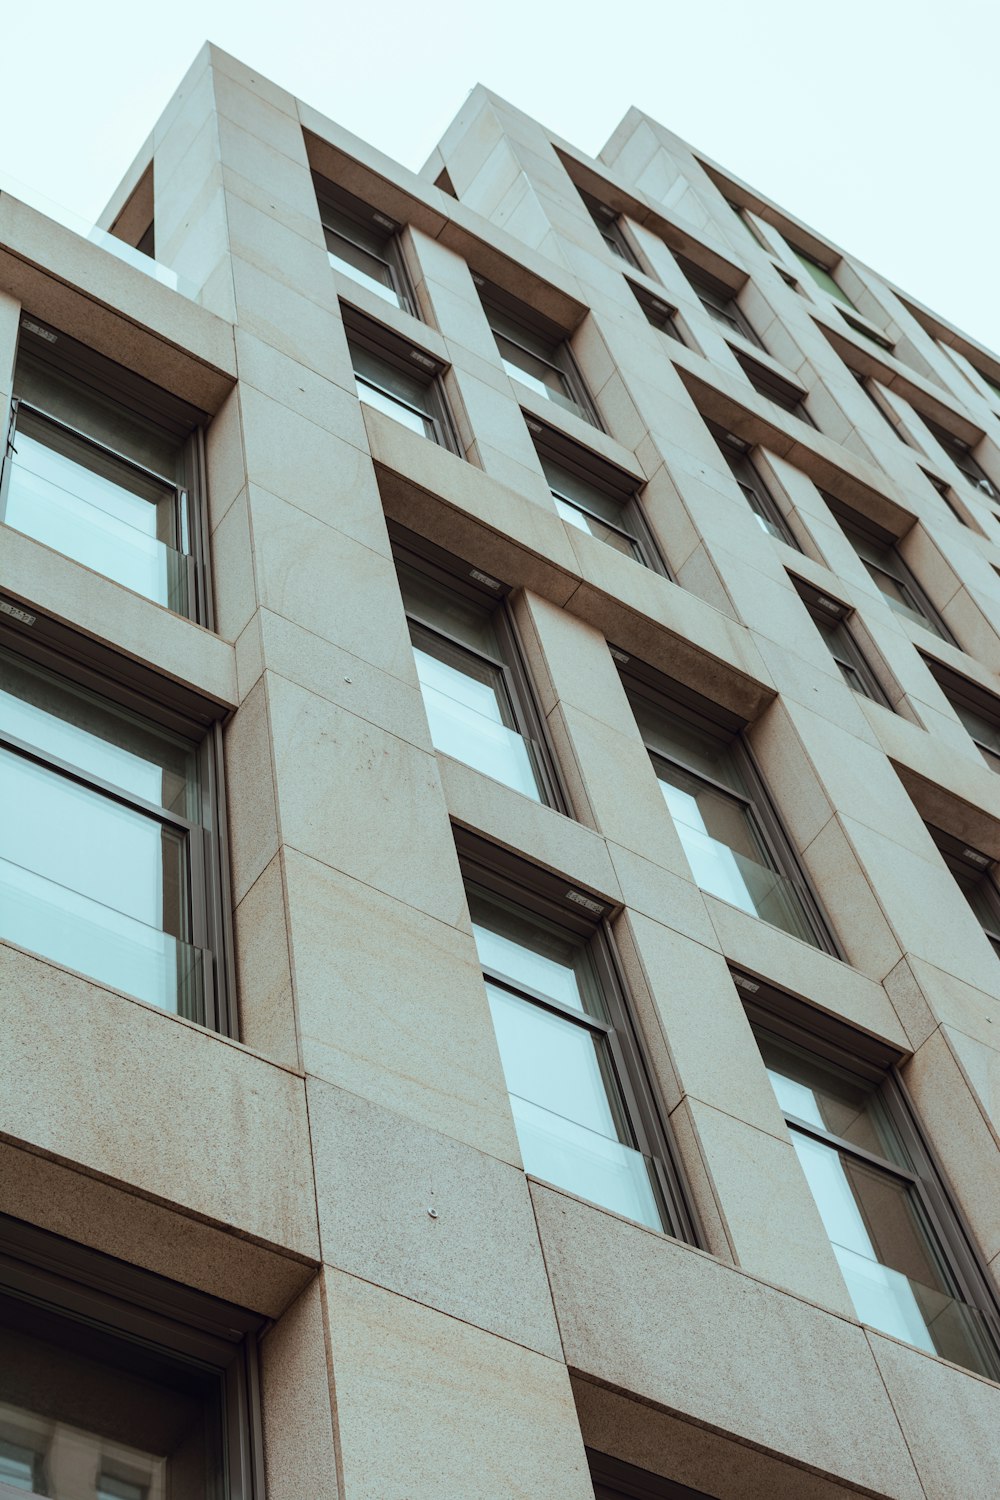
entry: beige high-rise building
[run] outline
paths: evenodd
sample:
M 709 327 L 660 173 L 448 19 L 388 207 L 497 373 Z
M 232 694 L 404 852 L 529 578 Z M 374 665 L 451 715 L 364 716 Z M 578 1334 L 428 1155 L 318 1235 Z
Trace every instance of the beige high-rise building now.
M 596 161 L 478 87 L 421 174 L 409 172 L 218 49 L 205 46 L 89 239 L 0 194 L 0 395 L 10 418 L 0 501 L 0 1496 L 68 1500 L 829 1500 L 997 1500 L 1000 1484 L 1000 358 L 644 115 L 631 111 Z

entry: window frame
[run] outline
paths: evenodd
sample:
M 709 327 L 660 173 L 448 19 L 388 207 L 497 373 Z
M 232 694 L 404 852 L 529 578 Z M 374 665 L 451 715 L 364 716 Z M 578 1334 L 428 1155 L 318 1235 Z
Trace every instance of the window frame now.
M 540 462 L 546 460 L 575 474 L 583 481 L 607 493 L 620 509 L 625 524 L 616 526 L 606 518 L 588 510 L 580 500 L 560 495 L 559 499 L 625 537 L 631 543 L 635 561 L 666 578 L 672 577 L 644 512 L 639 492 L 643 483 L 603 460 L 557 431 L 527 417 L 526 421 Z M 557 493 L 550 483 L 550 492 L 555 498 Z
M 790 574 L 795 589 L 829 648 L 831 656 L 840 669 L 847 686 L 893 712 L 889 698 L 853 636 L 849 622 L 856 610 L 799 578 Z M 844 670 L 845 665 L 853 669 L 863 685 L 856 690 Z M 832 644 L 835 637 L 846 660 L 842 662 Z
M 992 502 L 1000 503 L 1000 489 L 983 469 L 974 455 L 974 445 L 963 440 L 921 412 L 921 419 L 927 429 L 969 486 L 980 498 L 984 496 Z
M 900 1070 L 903 1055 L 874 1036 L 858 1031 L 848 1023 L 787 994 L 753 975 L 731 966 L 731 974 L 756 1038 L 759 1031 L 791 1044 L 867 1088 L 883 1106 L 913 1169 L 876 1155 L 818 1126 L 781 1111 L 788 1127 L 910 1185 L 946 1259 L 947 1269 L 959 1290 L 961 1300 L 982 1316 L 992 1341 L 989 1352 L 1000 1376 L 1000 1303 L 991 1286 L 979 1252 L 907 1092 Z
M 924 662 L 944 696 L 991 771 L 1000 775 L 1000 749 L 982 743 L 962 716 L 961 707 L 975 714 L 1000 731 L 1000 698 L 933 658 L 921 652 Z
M 740 803 L 771 862 L 772 871 L 787 880 L 797 894 L 807 926 L 813 931 L 815 948 L 843 961 L 845 957 L 812 883 L 797 855 L 746 738 L 747 721 L 708 700 L 682 684 L 671 681 L 619 648 L 609 645 L 631 707 L 634 697 L 643 699 L 659 712 L 683 720 L 728 748 L 749 791 L 742 793 L 683 761 L 650 747 L 643 742 L 655 774 L 658 760 L 673 766 L 731 802 Z M 785 931 L 753 913 L 744 913 L 753 919 Z M 724 897 L 711 897 L 725 902 Z
M 847 293 L 839 286 L 831 268 L 823 264 L 818 258 L 794 245 L 791 241 L 787 241 L 790 250 L 807 271 L 812 282 L 832 298 L 848 307 L 856 313 L 859 311 Z M 839 264 L 842 257 L 838 257 L 834 264 Z M 827 284 L 832 282 L 832 288 Z
M 484 312 L 495 340 L 503 338 L 532 358 L 546 365 L 558 374 L 569 398 L 579 410 L 575 413 L 553 402 L 556 409 L 578 417 L 601 431 L 605 430 L 586 382 L 573 354 L 567 331 L 509 293 L 473 272 L 473 276 Z M 537 337 L 549 346 L 549 353 L 541 355 L 527 343 L 523 344 L 509 334 L 495 329 L 491 317 L 491 311 L 521 327 L 524 333 Z M 509 378 L 516 382 L 519 377 L 508 372 Z M 502 361 L 504 356 L 498 344 L 498 352 Z
M 16 1298 L 39 1301 L 61 1313 L 93 1319 L 116 1335 L 173 1355 L 195 1359 L 217 1371 L 222 1381 L 226 1470 L 222 1500 L 264 1500 L 264 1470 L 257 1340 L 269 1321 L 263 1316 L 9 1216 L 0 1213 L 0 1287 Z
M 817 430 L 817 424 L 805 405 L 809 393 L 791 380 L 740 350 L 730 346 L 737 362 L 753 389 L 780 409 L 785 411 Z
M 713 1500 L 712 1496 L 664 1476 L 657 1475 L 630 1463 L 587 1446 L 585 1450 L 591 1479 L 595 1492 L 595 1500 Z
M 636 1141 L 635 1148 L 654 1165 L 658 1206 L 665 1225 L 661 1232 L 701 1249 L 705 1242 L 689 1187 L 668 1124 L 668 1114 L 647 1060 L 613 930 L 614 907 L 603 898 L 456 824 L 452 830 L 465 885 L 506 901 L 581 940 L 593 964 L 609 1021 L 561 1005 L 559 1001 L 483 968 L 484 979 L 591 1032 L 605 1036 L 628 1123 Z M 553 1184 L 558 1191 L 572 1191 Z
M 941 856 L 996 954 L 1000 959 L 1000 892 L 995 881 L 996 862 L 989 856 L 939 827 L 926 823 L 926 827 Z M 972 902 L 969 893 L 973 888 L 979 893 L 994 919 L 994 927 L 987 927 Z
M 574 183 L 583 204 L 604 242 L 613 254 L 632 268 L 644 271 L 644 267 L 627 239 L 621 223 L 621 216 L 599 199 Z
M 688 345 L 677 321 L 677 309 L 659 296 L 640 286 L 630 278 L 626 277 L 626 282 L 650 325 L 682 345 Z
M 22 410 L 74 437 L 108 459 L 175 492 L 177 537 L 180 544 L 175 549 L 186 561 L 189 610 L 185 615 L 139 593 L 155 606 L 214 631 L 216 627 L 210 551 L 205 431 L 212 418 L 196 407 L 23 310 L 19 322 L 5 440 L 0 459 L 0 521 L 5 521 L 19 416 Z M 177 438 L 183 474 L 180 479 L 168 478 L 71 423 L 18 395 L 18 361 L 27 333 L 35 341 L 25 352 L 59 377 L 118 405 L 135 416 Z M 90 567 L 67 553 L 59 553 L 79 566 Z M 108 574 L 99 574 L 124 589 Z
M 763 343 L 739 305 L 737 292 L 725 282 L 683 255 L 674 255 L 677 263 L 699 301 L 713 321 L 724 326 L 731 332 L 735 331 L 751 344 L 761 349 L 765 348 Z
M 406 618 L 468 656 L 478 656 L 500 675 L 520 736 L 536 749 L 535 768 L 539 782 L 539 803 L 572 818 L 558 767 L 558 761 L 525 664 L 524 653 L 507 600 L 511 587 L 395 522 L 387 522 L 394 562 L 404 563 L 447 590 L 487 608 L 501 648 L 502 660 L 477 651 L 456 636 L 404 608 Z
M 753 446 L 707 419 L 706 424 L 752 512 L 761 524 L 761 529 L 771 536 L 798 551 L 803 551 L 752 459 Z
M 429 440 L 460 457 L 464 457 L 444 387 L 443 378 L 447 368 L 441 361 L 345 303 L 340 304 L 353 369 L 353 346 L 366 351 L 384 363 L 421 382 L 428 393 L 428 407 L 425 412 L 389 390 L 379 386 L 367 376 L 360 376 L 354 371 L 355 381 L 379 392 L 400 406 L 413 412 L 432 425 L 435 434 Z
M 950 644 L 959 647 L 957 642 L 904 560 L 899 550 L 899 538 L 895 535 L 826 492 L 821 492 L 828 507 L 857 553 L 860 562 L 878 589 L 872 570 L 881 572 L 901 586 L 913 599 L 915 612 L 925 618 L 930 632 Z M 858 551 L 854 536 L 882 550 L 896 570 L 869 561 Z M 893 607 L 888 596 L 879 589 L 889 608 Z M 893 609 L 894 614 L 902 613 Z
M 193 824 L 89 773 L 0 731 L 0 743 L 18 755 L 159 822 L 190 828 L 189 864 L 192 945 L 203 949 L 205 1021 L 189 1021 L 224 1036 L 239 1039 L 222 726 L 224 709 L 138 664 L 126 664 L 118 654 L 43 616 L 21 609 L 1 596 L 0 646 L 96 697 L 138 715 L 154 725 L 192 741 L 201 782 L 202 823 Z M 78 970 L 70 970 L 102 988 L 117 988 Z M 164 1008 L 153 1006 L 160 1013 L 186 1019 Z M 65 967 L 41 954 L 43 961 Z M 194 941 L 197 933 L 204 937 L 202 945 Z M 137 1004 L 152 1004 L 132 995 Z
M 892 432 L 898 442 L 912 450 L 914 445 L 883 403 L 877 381 L 861 372 L 855 370 L 851 370 L 854 379 L 869 402 L 885 424 Z
M 390 289 L 395 293 L 400 310 L 418 318 L 420 314 L 399 241 L 399 235 L 403 226 L 395 219 L 368 204 L 339 185 L 313 170 L 312 177 L 321 225 L 324 231 L 347 241 L 382 263 L 388 272 Z M 374 224 L 377 237 L 384 240 L 385 255 L 380 255 L 368 246 L 352 240 L 337 223 L 327 223 L 326 213 L 334 215 L 349 226 L 353 223 L 364 229 Z M 331 269 L 349 280 L 353 280 L 349 273 L 331 265 Z

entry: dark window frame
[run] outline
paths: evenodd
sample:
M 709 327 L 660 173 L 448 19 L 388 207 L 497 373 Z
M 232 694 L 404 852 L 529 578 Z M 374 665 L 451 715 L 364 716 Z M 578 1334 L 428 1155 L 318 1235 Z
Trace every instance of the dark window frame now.
M 921 419 L 928 430 L 972 489 L 981 497 L 985 495 L 991 501 L 1000 503 L 1000 489 L 982 468 L 974 454 L 974 446 L 950 432 L 943 426 L 921 413 Z
M 1000 731 L 1000 698 L 931 657 L 921 652 L 924 662 L 938 686 L 991 770 L 1000 774 L 1000 749 L 981 743 L 959 710 L 963 707 L 992 725 Z
M 642 482 L 611 465 L 557 431 L 525 417 L 540 462 L 547 459 L 596 488 L 605 491 L 620 509 L 623 524 L 618 527 L 596 512 L 590 512 L 579 498 L 558 496 L 566 503 L 619 533 L 630 542 L 636 560 L 646 567 L 668 578 L 672 577 L 644 512 L 639 492 Z M 550 485 L 551 494 L 559 493 Z
M 763 342 L 739 306 L 737 293 L 725 282 L 686 257 L 677 255 L 675 259 L 699 301 L 713 320 L 727 328 L 730 332 L 735 331 L 754 346 L 764 349 Z
M 855 333 L 884 350 L 891 353 L 895 347 L 892 341 L 881 331 L 863 321 L 864 315 L 859 313 L 856 309 L 852 312 L 847 311 L 842 304 L 838 309 L 841 317 Z
M 673 766 L 724 798 L 741 806 L 769 858 L 773 872 L 786 879 L 798 897 L 807 926 L 812 930 L 815 948 L 843 961 L 844 955 L 811 880 L 798 857 L 746 737 L 747 722 L 680 683 L 666 679 L 662 674 L 616 647 L 611 647 L 630 705 L 634 697 L 643 699 L 658 711 L 689 723 L 702 732 L 710 735 L 729 750 L 737 770 L 748 789 L 745 794 L 710 776 L 702 769 L 654 748 L 646 747 L 654 772 L 659 761 Z
M 220 1374 L 223 1384 L 224 1428 L 227 1472 L 219 1500 L 264 1500 L 264 1471 L 257 1339 L 269 1322 L 265 1317 L 0 1213 L 0 1287 L 19 1299 L 38 1301 L 72 1317 L 90 1319 L 123 1338 L 202 1363 Z
M 201 782 L 203 817 L 201 824 L 189 824 L 161 808 L 153 807 L 127 792 L 0 731 L 0 742 L 16 753 L 122 805 L 131 805 L 160 823 L 183 824 L 191 829 L 189 871 L 193 946 L 203 947 L 205 1019 L 197 1024 L 223 1035 L 239 1039 L 222 727 L 223 709 L 146 669 L 126 663 L 116 653 L 45 617 L 20 609 L 17 614 L 9 614 L 7 606 L 0 617 L 0 646 L 95 696 L 126 709 L 160 727 L 188 739 L 195 750 Z M 102 986 L 103 981 L 85 975 L 88 981 Z M 198 933 L 204 937 L 203 945 L 193 941 Z
M 857 550 L 856 538 L 881 550 L 885 556 L 883 564 L 872 561 L 858 552 L 859 560 L 878 587 L 873 572 L 881 572 L 898 584 L 912 598 L 914 611 L 923 618 L 931 632 L 950 644 L 959 645 L 900 554 L 897 536 L 824 491 L 825 502 L 847 538 Z M 886 604 L 892 608 L 890 600 L 886 595 Z
M 927 830 L 999 959 L 1000 957 L 1000 890 L 996 883 L 996 862 L 989 856 L 964 841 L 933 825 L 925 824 Z M 984 910 L 977 908 L 972 895 L 973 891 L 980 898 L 982 906 L 989 913 L 990 926 L 986 923 Z
M 460 457 L 464 457 L 442 379 L 448 367 L 436 358 L 350 306 L 342 303 L 341 308 L 349 349 L 358 346 L 386 364 L 419 381 L 428 392 L 427 409 L 420 409 L 367 376 L 359 376 L 355 371 L 355 380 L 379 392 L 397 404 L 414 412 L 432 425 L 435 435 L 428 439 Z
M 571 348 L 570 335 L 565 329 L 503 289 L 487 281 L 474 272 L 473 276 L 483 309 L 495 340 L 503 339 L 529 356 L 552 369 L 558 375 L 567 395 L 578 409 L 576 416 L 601 431 L 605 430 L 592 396 Z M 530 339 L 534 338 L 547 348 L 543 355 L 528 342 L 522 343 L 508 332 L 495 329 L 490 312 L 507 320 Z M 557 410 L 573 415 L 568 408 L 553 402 Z M 517 381 L 517 375 L 510 375 L 511 380 Z M 504 357 L 498 341 L 498 352 Z
M 677 309 L 669 304 L 661 297 L 635 283 L 632 279 L 626 277 L 626 283 L 633 294 L 649 324 L 677 342 L 686 346 L 686 341 L 677 322 Z
M 216 627 L 210 551 L 207 477 L 204 438 L 210 415 L 23 310 L 19 326 L 5 444 L 0 460 L 0 520 L 4 519 L 12 470 L 11 453 L 16 452 L 17 422 L 22 410 L 74 437 L 105 458 L 175 493 L 175 548 L 186 560 L 189 612 L 177 615 L 214 631 Z M 135 416 L 177 438 L 182 455 L 182 478 L 165 476 L 34 403 L 18 396 L 17 362 L 27 334 L 32 339 L 29 356 L 58 376 L 119 405 Z
M 616 257 L 635 269 L 646 270 L 628 240 L 621 223 L 621 216 L 589 192 L 577 186 L 576 190 L 602 238 L 607 246 Z
M 654 1474 L 637 1466 L 589 1447 L 585 1449 L 596 1500 L 715 1500 L 714 1496 L 693 1489 L 672 1479 Z
M 777 406 L 813 428 L 817 428 L 817 424 L 805 405 L 808 394 L 801 386 L 738 349 L 730 346 L 739 366 L 754 390 Z
M 779 507 L 753 461 L 751 445 L 708 420 L 707 425 L 750 508 L 769 535 L 785 543 L 797 551 L 802 550 Z
M 440 586 L 488 609 L 502 651 L 500 659 L 473 650 L 467 643 L 441 629 L 440 624 L 407 612 L 406 618 L 468 656 L 478 656 L 501 675 L 519 735 L 536 748 L 536 769 L 541 803 L 566 816 L 573 816 L 558 768 L 558 762 L 544 716 L 539 707 L 526 664 L 516 625 L 506 601 L 510 590 L 509 586 L 391 520 L 388 527 L 394 561 L 408 565 Z
M 637 1149 L 653 1163 L 665 1233 L 700 1248 L 705 1244 L 691 1194 L 668 1124 L 668 1113 L 658 1090 L 633 1011 L 629 989 L 612 931 L 615 909 L 605 899 L 455 824 L 452 829 L 465 884 L 496 896 L 580 939 L 592 960 L 608 1021 L 561 1006 L 557 1000 L 484 969 L 484 978 L 592 1032 L 606 1036 L 628 1123 L 635 1136 Z
M 914 445 L 883 404 L 879 392 L 878 382 L 858 371 L 851 370 L 851 374 L 869 402 L 900 443 L 912 449 Z
M 885 1043 L 747 973 L 736 969 L 730 971 L 755 1034 L 762 1032 L 798 1048 L 868 1089 L 880 1101 L 913 1169 L 908 1169 L 806 1121 L 785 1114 L 786 1124 L 801 1133 L 910 1185 L 945 1258 L 946 1266 L 963 1300 L 983 1317 L 990 1340 L 988 1355 L 1000 1373 L 1000 1302 L 992 1288 L 980 1254 L 908 1094 L 899 1068 L 904 1056 Z
M 892 711 L 892 706 L 887 695 L 856 641 L 850 627 L 850 619 L 855 612 L 853 607 L 833 598 L 802 579 L 792 576 L 792 583 L 826 643 L 848 686 Z M 855 687 L 846 668 L 853 672 L 859 680 L 861 686 Z
M 328 233 L 347 241 L 382 263 L 389 275 L 389 286 L 396 296 L 401 310 L 419 319 L 420 312 L 403 256 L 399 238 L 402 227 L 395 219 L 370 206 L 355 195 L 314 171 L 312 176 L 322 228 Z M 368 244 L 354 240 L 346 232 L 353 224 L 382 242 L 383 255 L 377 252 Z M 337 272 L 351 281 L 349 272 Z

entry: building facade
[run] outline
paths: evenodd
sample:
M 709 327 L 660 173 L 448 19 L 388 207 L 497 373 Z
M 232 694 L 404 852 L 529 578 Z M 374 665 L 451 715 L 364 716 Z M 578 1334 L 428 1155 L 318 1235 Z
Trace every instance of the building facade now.
M 1000 358 L 634 110 L 596 161 L 478 87 L 420 175 L 407 171 L 213 46 L 204 47 L 89 241 L 0 194 L 0 391 L 9 419 L 0 504 L 0 1005 L 0 1494 L 88 1500 L 607 1500 L 689 1496 L 733 1500 L 989 1500 L 1000 1492 L 1000 679 Z

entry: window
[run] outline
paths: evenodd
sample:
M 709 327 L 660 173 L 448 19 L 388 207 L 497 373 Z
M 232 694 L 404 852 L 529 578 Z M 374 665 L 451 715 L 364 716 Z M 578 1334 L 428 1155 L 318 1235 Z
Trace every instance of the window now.
M 827 502 L 872 579 L 894 612 L 954 644 L 954 640 L 901 557 L 893 535 L 827 495 Z
M 890 414 L 885 406 L 877 385 L 862 374 L 855 372 L 851 372 L 863 393 L 879 415 L 882 420 L 890 429 L 897 440 L 907 446 L 912 446 L 902 429 Z
M 1000 701 L 992 693 L 932 660 L 924 658 L 926 664 L 953 710 L 977 746 L 984 760 L 991 770 L 1000 773 Z
M 959 508 L 952 491 L 946 481 L 927 469 L 921 467 L 921 471 L 937 492 L 950 512 L 959 523 L 972 529 L 969 521 Z
M 336 270 L 391 304 L 411 313 L 416 313 L 416 304 L 411 291 L 396 237 L 400 227 L 396 221 L 377 211 L 326 179 L 314 175 L 314 182 L 330 263 Z
M 489 286 L 476 278 L 485 312 L 496 340 L 504 368 L 513 380 L 527 386 L 537 394 L 595 426 L 601 426 L 569 347 L 563 330 L 498 288 Z
M 767 488 L 751 459 L 749 444 L 711 423 L 707 423 L 739 487 L 762 528 L 774 537 L 800 550 L 777 504 Z
M 14 397 L 0 492 L 0 516 L 9 525 L 174 612 L 211 624 L 202 513 L 195 499 L 200 468 L 200 412 L 62 334 L 28 318 L 22 318 L 14 378 Z
M 927 824 L 927 829 L 996 953 L 1000 956 L 1000 893 L 994 879 L 994 864 L 989 856 L 940 829 Z
M 458 838 L 475 938 L 526 1171 L 615 1212 L 694 1242 L 694 1233 L 674 1171 L 620 982 L 602 902 L 467 835 Z
M 753 388 L 760 394 L 784 410 L 796 416 L 802 421 L 815 428 L 816 424 L 804 404 L 806 393 L 800 386 L 738 350 L 733 349 L 736 359 Z
M 154 1005 L 216 1029 L 228 1029 L 225 1002 L 219 783 L 219 733 L 110 680 L 79 659 L 72 679 L 52 670 L 67 659 L 44 645 L 45 622 L 38 620 L 23 634 L 35 660 L 0 647 L 0 882 L 0 937 Z
M 249 1500 L 256 1490 L 256 1334 L 263 1320 L 248 1312 L 0 1215 L 0 1448 L 0 1496 L 58 1496 L 70 1500 Z
M 506 591 L 499 581 L 425 543 L 400 528 L 393 528 L 394 554 L 432 741 L 435 748 L 537 801 L 562 809 L 554 771 L 503 597 Z
M 738 986 L 755 997 L 747 1006 L 767 1070 L 860 1322 L 996 1380 L 1000 1374 L 997 1311 L 976 1257 L 929 1158 L 890 1052 L 871 1039 L 825 1017 L 823 1038 L 810 1034 L 801 1018 L 802 1007 L 780 996 L 768 997 L 755 982 L 738 975 Z
M 1000 501 L 1000 492 L 983 470 L 973 455 L 972 446 L 924 416 L 922 421 L 972 487 L 995 501 Z
M 757 228 L 748 210 L 731 199 L 725 198 L 724 201 L 739 221 L 745 230 L 759 245 L 770 253 L 770 247 L 762 234 Z
M 631 661 L 625 682 L 630 703 L 693 875 L 702 890 L 814 946 L 836 953 L 817 902 L 806 884 L 739 731 L 739 721 L 676 684 L 668 685 L 649 669 Z
M 589 214 L 609 249 L 619 258 L 637 269 L 642 268 L 623 231 L 618 214 L 599 200 L 578 187 L 578 192 Z
M 642 512 L 636 492 L 637 481 L 557 434 L 536 424 L 529 424 L 536 432 L 535 441 L 539 459 L 560 515 L 567 524 L 596 537 L 623 554 L 659 571 L 666 572 Z
M 976 366 L 973 366 L 980 378 L 986 385 L 996 398 L 1000 398 L 1000 381 L 986 374 L 983 370 Z
M 887 707 L 891 706 L 886 695 L 863 655 L 850 631 L 848 621 L 852 611 L 849 607 L 815 589 L 800 579 L 792 578 L 793 583 L 824 640 L 846 683 L 855 691 Z
M 681 344 L 685 342 L 676 321 L 676 311 L 659 297 L 628 280 L 628 285 L 649 323 Z
M 596 1500 L 713 1500 L 707 1494 L 589 1448 L 586 1452 Z
M 712 318 L 731 332 L 736 332 L 758 347 L 762 347 L 761 341 L 739 307 L 733 290 L 723 281 L 683 257 L 677 256 L 678 263 L 701 303 Z
M 442 365 L 425 352 L 395 338 L 388 330 L 343 308 L 344 318 L 359 400 L 392 417 L 413 431 L 455 452 L 459 450 L 441 385 Z
M 856 333 L 885 350 L 891 352 L 894 346 L 891 340 L 883 333 L 862 320 L 860 315 L 856 317 L 846 312 L 841 307 L 840 311 L 843 319 Z
M 855 305 L 835 280 L 831 271 L 808 253 L 790 246 L 794 255 L 809 274 L 813 281 L 826 292 L 843 304 L 856 311 Z

